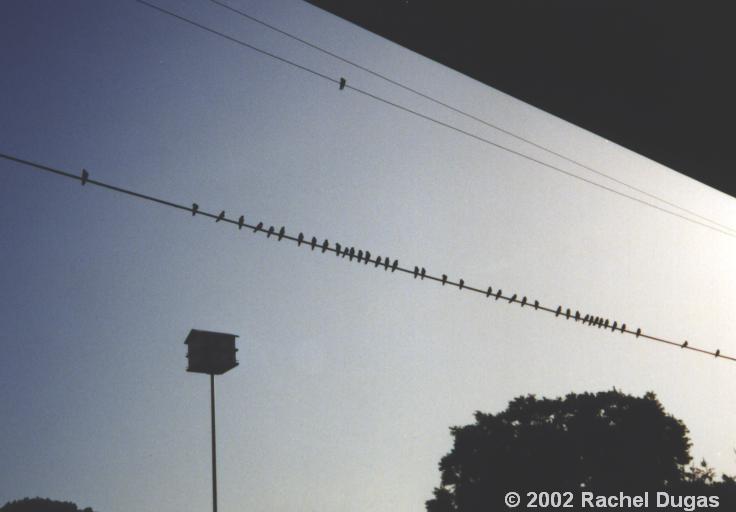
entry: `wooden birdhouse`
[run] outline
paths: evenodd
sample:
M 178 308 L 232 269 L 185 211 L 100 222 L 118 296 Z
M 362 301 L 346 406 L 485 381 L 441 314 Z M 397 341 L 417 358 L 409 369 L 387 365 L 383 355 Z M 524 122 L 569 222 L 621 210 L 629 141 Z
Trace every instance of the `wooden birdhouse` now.
M 188 364 L 187 371 L 212 375 L 221 375 L 237 366 L 235 339 L 238 335 L 192 329 L 184 342 L 188 345 Z

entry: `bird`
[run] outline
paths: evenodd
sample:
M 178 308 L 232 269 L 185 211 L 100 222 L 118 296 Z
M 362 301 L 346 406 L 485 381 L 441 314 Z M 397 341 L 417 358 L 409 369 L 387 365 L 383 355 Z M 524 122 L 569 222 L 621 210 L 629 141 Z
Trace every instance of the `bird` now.
M 253 231 L 254 233 L 259 231 L 262 230 L 264 224 L 262 223 L 264 222 L 259 222 L 257 226 L 255 227 Z
M 399 261 L 398 259 L 395 259 L 393 264 L 392 267 L 391 271 L 394 272 L 396 271 L 398 267 Z
M 560 306 L 559 305 L 555 313 L 556 318 L 558 316 L 559 316 L 562 310 L 562 307 Z
M 498 300 L 502 295 L 502 289 L 499 288 L 496 293 L 495 296 L 495 300 Z
M 606 328 L 606 330 L 609 326 L 609 321 L 607 318 L 604 323 L 604 328 Z
M 517 296 L 517 294 L 513 294 L 513 296 L 512 297 L 508 299 L 508 301 L 510 304 L 514 302 L 516 300 Z
M 349 261 L 353 261 L 352 260 L 355 255 L 355 251 L 354 247 L 350 247 L 348 257 L 349 255 Z
M 622 324 L 620 328 L 620 332 L 623 333 L 626 331 L 626 324 Z
M 311 247 L 311 250 L 314 250 L 316 246 L 317 242 L 317 241 L 316 237 L 313 236 L 310 243 Z
M 81 178 L 81 185 L 84 186 L 88 180 L 89 176 L 89 174 L 87 170 L 86 169 L 82 169 Z
M 274 234 L 275 229 L 274 226 L 270 226 L 267 233 L 267 238 L 271 238 L 269 237 Z
M 245 219 L 243 215 L 241 215 L 238 220 L 238 227 L 240 231 L 244 225 Z
M 589 318 L 589 316 L 590 315 L 586 314 L 582 321 L 583 321 L 583 324 L 587 323 Z
M 612 332 L 616 332 L 615 331 L 617 328 L 617 323 L 615 320 L 612 325 Z
M 524 307 L 526 305 L 527 301 L 527 297 L 525 295 L 522 299 L 521 303 L 521 307 Z
M 464 286 L 464 280 L 462 279 L 460 279 L 458 285 L 459 289 L 462 290 Z
M 284 236 L 285 232 L 285 228 L 286 227 L 282 226 L 279 231 L 278 236 L 278 241 L 281 241 Z
M 339 86 L 339 90 L 343 90 L 345 88 L 346 84 L 346 79 L 342 77 L 340 79 Z
M 367 265 L 370 261 L 370 257 L 371 255 L 369 251 L 366 251 L 364 257 L 364 263 Z
M 636 335 L 637 339 L 641 334 L 641 328 L 637 328 Z
M 391 260 L 387 257 L 385 257 L 384 260 L 384 270 L 387 271 L 389 267 L 390 261 Z
M 535 300 L 534 302 L 534 306 L 535 310 L 538 310 L 539 308 L 539 304 L 538 300 Z
M 492 288 L 493 287 L 489 286 L 486 292 L 486 297 L 490 297 L 490 296 L 492 293 Z
M 381 263 L 381 255 L 377 256 L 375 262 L 374 267 L 377 268 Z
M 225 215 L 225 211 L 223 209 L 218 216 L 215 221 L 218 222 L 224 219 Z
M 359 264 L 362 260 L 363 254 L 362 250 L 358 250 L 357 257 L 357 261 Z
M 335 250 L 336 256 L 339 256 L 341 251 L 341 245 L 338 243 L 336 243 L 335 246 Z
M 418 276 L 419 272 L 419 268 L 416 266 L 415 265 L 413 273 L 413 277 L 416 279 Z
M 426 274 L 426 271 L 424 267 L 422 267 L 420 273 L 421 280 L 422 279 L 424 279 Z
M 688 346 L 688 342 L 686 339 L 683 344 L 682 343 L 681 348 L 686 348 Z
M 444 274 L 442 276 L 442 285 L 444 286 L 446 284 L 447 280 L 447 276 L 448 275 Z
M 575 315 L 575 320 L 577 323 L 580 319 L 581 318 L 580 313 L 578 310 L 576 310 Z
M 720 349 L 717 349 L 715 353 L 715 356 L 716 358 L 719 357 L 720 353 Z
M 195 216 L 199 208 L 199 206 L 197 203 L 193 203 L 192 206 L 191 210 L 192 212 L 192 216 Z
M 565 316 L 566 316 L 566 319 L 570 319 L 571 313 L 570 308 L 567 308 Z
M 602 318 L 598 318 L 598 328 L 601 329 L 599 328 L 603 327 L 604 319 Z
M 327 250 L 329 246 L 328 238 L 323 241 L 322 248 L 322 253 L 325 253 Z
M 300 246 L 304 240 L 304 236 L 302 232 L 300 232 L 297 237 L 297 245 Z

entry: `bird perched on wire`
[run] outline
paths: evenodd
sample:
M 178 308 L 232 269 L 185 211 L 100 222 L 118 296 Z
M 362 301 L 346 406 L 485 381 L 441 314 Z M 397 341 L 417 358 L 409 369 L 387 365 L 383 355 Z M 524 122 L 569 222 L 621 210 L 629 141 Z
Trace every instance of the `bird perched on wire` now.
M 521 303 L 521 307 L 524 307 L 526 305 L 527 301 L 527 297 L 525 295 L 522 299 Z
M 495 299 L 497 302 L 502 295 L 502 289 L 499 288 L 496 293 L 495 295 Z
M 281 241 L 283 238 L 285 234 L 285 228 L 286 227 L 282 226 L 279 231 L 278 236 L 278 241 Z
M 297 245 L 300 246 L 304 240 L 304 236 L 302 232 L 301 231 L 298 235 L 297 240 Z
M 681 348 L 686 348 L 688 346 L 688 342 L 686 339 L 683 344 L 682 343 Z
M 352 261 L 354 256 L 355 256 L 355 251 L 354 247 L 350 247 L 348 255 L 349 259 L 349 261 Z
M 81 185 L 83 186 L 87 183 L 89 176 L 89 174 L 87 170 L 86 169 L 82 169 L 81 176 Z
M 571 315 L 571 311 L 570 308 L 567 308 L 566 313 L 565 312 L 566 319 L 570 319 Z
M 560 315 L 562 311 L 562 307 L 560 306 L 559 305 L 555 313 L 555 315 L 556 317 Z
M 604 327 L 606 330 L 609 326 L 609 320 L 607 319 L 605 319 L 604 326 Z
M 423 267 L 422 266 L 420 273 L 420 278 L 423 280 L 425 278 L 426 272 L 425 268 Z
M 720 349 L 717 349 L 715 353 L 715 356 L 716 358 L 719 357 L 720 353 Z
M 382 264 L 381 263 L 382 259 L 380 255 L 376 257 L 374 265 L 374 268 L 378 268 L 377 267 Z
M 370 262 L 371 258 L 370 259 L 371 255 L 369 251 L 366 251 L 364 257 L 364 264 L 366 265 Z
M 191 208 L 192 216 L 195 216 L 199 209 L 199 205 L 197 203 L 193 203 Z
M 622 324 L 620 328 L 620 332 L 623 333 L 626 331 L 626 324 L 624 324 L 626 323 Z
M 486 297 L 490 297 L 490 296 L 492 293 L 492 288 L 493 287 L 489 286 L 486 292 Z
M 245 220 L 243 215 L 241 215 L 238 220 L 238 228 L 240 231 L 244 225 Z
M 270 226 L 268 229 L 267 236 L 267 238 L 271 238 L 269 237 L 274 234 L 275 230 L 274 226 Z
M 311 250 L 314 250 L 317 244 L 317 241 L 316 237 L 313 236 L 311 240 L 310 247 L 311 245 Z
M 397 259 L 395 259 L 392 266 L 391 271 L 394 272 L 397 270 L 399 264 L 399 260 Z
M 516 301 L 517 295 L 518 294 L 513 294 L 513 296 L 512 297 L 508 299 L 508 301 L 510 304 Z
M 223 209 L 223 212 L 222 210 L 216 219 L 215 222 L 219 222 L 223 220 L 225 216 L 225 212 Z
M 582 321 L 583 323 L 584 324 L 588 322 L 589 316 L 590 315 L 586 314 L 583 319 Z
M 538 300 L 535 300 L 534 302 L 534 306 L 535 310 L 538 310 L 539 308 L 539 304 Z
M 325 253 L 327 250 L 329 246 L 328 238 L 323 241 L 322 248 L 322 253 Z
M 362 250 L 358 250 L 357 255 L 357 262 L 360 263 L 362 262 L 363 253 Z
M 464 286 L 464 280 L 461 278 L 459 281 L 458 286 L 460 290 L 462 290 Z
M 255 233 L 262 230 L 264 224 L 262 223 L 264 222 L 259 222 L 257 226 L 253 229 L 254 234 Z
M 444 286 L 446 284 L 447 280 L 447 276 L 448 275 L 444 274 L 442 276 L 442 285 Z
M 614 321 L 612 325 L 612 332 L 616 332 L 615 331 L 617 328 L 617 321 Z
M 581 321 L 580 320 L 581 316 L 579 310 L 576 310 L 575 315 L 575 322 Z
M 339 243 L 335 243 L 335 250 L 336 256 L 340 257 L 341 246 Z
M 416 279 L 418 276 L 419 272 L 419 268 L 416 266 L 415 265 L 413 273 L 413 277 Z
M 387 271 L 389 267 L 390 263 L 390 259 L 387 257 L 385 257 L 384 260 L 384 270 Z

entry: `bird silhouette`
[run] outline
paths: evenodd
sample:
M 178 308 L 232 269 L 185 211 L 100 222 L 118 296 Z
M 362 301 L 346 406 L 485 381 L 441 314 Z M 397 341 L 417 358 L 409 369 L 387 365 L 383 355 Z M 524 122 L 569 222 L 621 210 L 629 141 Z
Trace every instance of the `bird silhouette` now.
M 219 222 L 224 219 L 225 215 L 225 211 L 223 209 L 223 212 L 222 210 L 216 219 L 215 222 Z
M 527 301 L 527 297 L 525 295 L 522 299 L 521 303 L 521 307 L 524 307 L 526 305 Z
M 460 279 L 458 285 L 459 289 L 462 290 L 464 286 L 464 280 L 462 279 Z
M 327 250 L 329 246 L 328 238 L 323 241 L 322 248 L 322 253 L 325 253 Z
M 717 349 L 715 353 L 715 356 L 716 358 L 719 357 L 720 353 L 720 349 Z
M 192 206 L 191 210 L 192 212 L 192 216 L 195 216 L 199 208 L 199 206 L 197 203 L 193 203 Z
M 336 256 L 340 256 L 341 246 L 339 243 L 336 243 L 335 246 L 335 250 Z
M 624 333 L 626 330 L 626 325 L 625 323 L 621 325 L 620 329 L 621 333 Z
M 390 261 L 391 260 L 387 257 L 385 257 L 384 260 L 384 270 L 387 271 L 389 267 Z
M 380 264 L 381 266 L 381 255 L 377 256 L 375 261 L 374 268 L 377 268 Z
M 612 325 L 612 330 L 614 333 L 617 327 L 617 323 L 615 320 Z
M 535 300 L 534 302 L 534 306 L 535 310 L 538 310 L 539 308 L 539 304 L 538 300 Z
M 270 226 L 268 229 L 267 236 L 267 238 L 271 238 L 269 237 L 274 234 L 275 230 L 274 226 Z
M 345 88 L 346 84 L 346 79 L 342 77 L 340 79 L 339 86 L 339 90 L 343 90 Z
M 609 321 L 607 318 L 604 323 L 604 328 L 606 328 L 606 330 L 609 326 Z
M 239 230 L 243 228 L 245 220 L 243 215 L 241 215 L 238 220 L 238 226 Z
M 570 319 L 571 313 L 570 307 L 569 309 L 568 307 L 565 314 L 566 318 L 566 319 Z
M 508 299 L 508 301 L 510 304 L 514 302 L 516 300 L 517 296 L 517 294 L 513 294 L 513 296 L 512 297 Z
M 285 228 L 286 227 L 282 226 L 279 231 L 278 236 L 278 241 L 281 241 L 283 238 L 285 234 Z
M 579 311 L 577 310 L 576 309 L 575 316 L 575 321 L 578 322 L 580 320 L 581 316 Z
M 426 271 L 424 267 L 422 267 L 420 272 L 420 276 L 423 281 L 424 277 L 425 279 Z
M 349 255 L 349 261 L 353 261 L 352 260 L 355 255 L 355 251 L 354 247 L 350 247 L 348 257 Z
M 444 274 L 442 276 L 442 285 L 444 286 L 446 284 L 447 280 L 447 276 L 448 275 Z
M 502 289 L 499 288 L 496 293 L 495 295 L 495 299 L 497 302 L 502 295 Z
M 590 315 L 586 314 L 583 319 L 583 324 L 587 323 L 589 318 L 589 316 Z
M 359 264 L 362 260 L 363 254 L 362 250 L 358 250 L 357 255 L 357 261 Z
M 686 348 L 688 346 L 688 342 L 686 339 L 683 344 L 682 343 L 681 348 Z
M 562 307 L 560 306 L 559 305 L 555 313 L 556 318 L 558 316 L 559 316 L 562 310 Z
M 300 246 L 304 240 L 304 236 L 302 232 L 301 231 L 298 235 L 297 240 L 297 245 Z
M 413 273 L 413 277 L 416 279 L 418 276 L 419 272 L 419 268 L 416 266 L 415 265 Z
M 364 257 L 364 261 L 366 265 L 370 262 L 370 259 L 371 255 L 369 251 L 366 251 Z
M 395 259 L 393 264 L 392 267 L 391 271 L 394 272 L 397 270 L 399 264 L 399 260 L 397 259 Z
M 262 223 L 264 222 L 259 222 L 257 226 L 254 228 L 253 232 L 255 233 L 261 230 L 262 230 L 264 224 Z
M 637 328 L 636 335 L 637 339 L 641 334 L 641 328 Z
M 311 248 L 311 250 L 314 250 L 317 244 L 317 240 L 316 237 L 312 237 L 310 244 Z
M 83 186 L 87 183 L 89 176 L 89 174 L 87 170 L 86 169 L 82 169 L 81 176 L 81 185 Z
M 486 297 L 490 297 L 490 296 L 492 293 L 492 288 L 493 287 L 489 286 L 486 292 Z

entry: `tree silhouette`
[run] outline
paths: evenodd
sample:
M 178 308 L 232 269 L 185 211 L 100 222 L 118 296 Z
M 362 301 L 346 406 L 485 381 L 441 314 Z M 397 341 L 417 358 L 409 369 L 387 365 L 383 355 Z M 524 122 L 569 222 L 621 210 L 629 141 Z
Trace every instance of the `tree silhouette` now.
M 440 462 L 441 486 L 434 489 L 434 498 L 426 502 L 427 512 L 465 512 L 505 510 L 504 495 L 511 490 L 525 497 L 527 491 L 573 491 L 577 503 L 580 490 L 609 495 L 623 492 L 630 495 L 660 491 L 676 491 L 681 494 L 728 495 L 721 498 L 721 509 L 734 498 L 736 484 L 729 476 L 716 483 L 713 471 L 704 462 L 700 468 L 691 465 L 690 444 L 687 427 L 679 420 L 666 413 L 653 392 L 637 398 L 614 390 L 608 392 L 572 394 L 556 399 L 538 399 L 532 395 L 513 399 L 506 410 L 494 415 L 475 412 L 475 424 L 450 428 L 454 439 L 453 449 Z
M 25 498 L 20 500 L 9 502 L 0 508 L 0 512 L 95 512 L 90 508 L 80 509 L 73 503 L 56 501 L 44 498 Z

